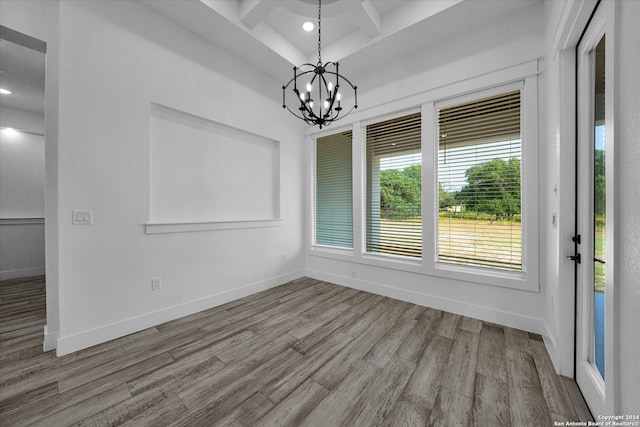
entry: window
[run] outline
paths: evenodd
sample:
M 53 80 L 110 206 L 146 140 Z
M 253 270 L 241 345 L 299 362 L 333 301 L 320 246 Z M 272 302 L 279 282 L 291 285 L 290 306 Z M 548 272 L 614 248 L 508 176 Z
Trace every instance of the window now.
M 323 258 L 322 263 L 309 267 L 344 275 L 345 264 L 332 264 L 334 260 L 373 269 L 369 272 L 391 270 L 429 277 L 539 292 L 538 85 L 539 62 L 533 60 L 506 69 L 436 88 L 359 112 L 349 126 L 334 130 L 332 135 L 323 130 L 314 135 L 318 144 L 313 167 L 316 175 L 312 181 L 310 231 L 310 259 Z M 349 275 L 357 281 L 355 267 Z M 353 133 L 338 133 L 349 128 Z
M 421 113 L 415 113 L 366 126 L 366 160 L 367 164 L 366 175 L 366 250 L 370 253 L 389 254 L 417 258 L 422 258 L 421 164 Z
M 438 247 L 437 260 L 442 263 L 517 271 L 522 271 L 522 226 L 523 222 L 521 195 L 521 90 L 510 92 L 462 103 L 447 105 L 438 109 L 438 202 L 439 212 L 437 220 Z
M 320 138 L 316 142 L 316 170 L 315 237 L 316 245 L 322 245 L 347 248 L 353 248 L 353 213 L 352 178 L 352 132 L 348 131 Z

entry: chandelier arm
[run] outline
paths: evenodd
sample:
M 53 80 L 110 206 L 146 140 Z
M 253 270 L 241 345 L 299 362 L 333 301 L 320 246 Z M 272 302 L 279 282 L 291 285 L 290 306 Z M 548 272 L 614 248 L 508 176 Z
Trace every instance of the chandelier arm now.
M 283 87 L 283 107 L 285 107 L 291 111 L 291 110 L 286 104 L 286 89 L 294 82 L 294 86 L 293 90 L 299 102 L 304 106 L 304 102 L 300 99 L 299 94 L 296 83 L 297 82 L 297 78 L 309 73 L 314 72 L 314 70 L 308 70 L 302 73 L 298 74 L 295 71 L 296 68 L 299 70 L 302 67 L 307 65 L 316 68 L 311 64 L 307 63 L 300 66 L 301 67 L 294 67 L 294 73 L 294 77 L 287 82 Z M 312 81 L 313 83 L 313 78 Z
M 284 108 L 288 110 L 291 114 L 300 119 L 310 124 L 313 124 L 313 122 L 307 117 L 303 115 L 298 114 L 285 105 L 285 107 Z
M 337 113 L 335 117 L 331 120 L 331 122 L 338 121 L 342 119 L 351 113 L 356 107 L 354 105 L 351 109 L 341 116 L 340 117 L 340 112 Z
M 310 106 L 308 100 L 306 101 L 302 101 L 301 98 L 298 98 L 300 105 L 299 111 L 301 111 L 303 116 L 304 116 L 305 120 L 312 120 L 310 119 L 316 120 L 319 118 L 314 112 L 312 108 Z
M 313 112 L 313 111 L 308 108 L 305 102 L 301 101 L 299 97 L 299 92 L 297 88 L 292 89 L 297 96 L 298 103 L 299 101 L 301 106 L 299 110 L 304 112 L 301 114 L 298 114 L 293 111 L 286 102 L 286 90 L 291 84 L 291 83 L 296 81 L 296 78 L 294 76 L 287 84 L 283 86 L 283 108 L 285 108 L 292 114 L 296 117 L 301 119 L 310 124 L 315 124 L 310 120 L 314 118 L 317 118 Z M 305 114 L 305 113 L 312 115 L 311 119 Z M 308 71 L 297 76 L 306 74 L 312 71 Z M 306 65 L 312 65 L 310 64 L 303 64 Z
M 337 71 L 326 71 L 327 74 L 331 74 L 334 75 L 342 80 L 346 81 L 351 87 L 353 89 L 357 89 L 357 86 L 353 85 L 347 78 L 342 75 L 338 74 Z M 331 64 L 336 64 L 334 63 L 328 63 L 324 66 Z
M 322 108 L 320 108 L 320 112 L 323 119 L 330 118 L 335 98 L 335 94 L 337 90 L 338 86 L 333 90 L 334 94 L 332 95 L 328 88 L 328 84 L 325 78 L 324 73 L 320 75 L 322 82 L 321 88 L 323 86 L 327 89 L 327 93 L 328 99 L 326 100 L 330 102 L 324 114 L 322 114 Z M 321 95 L 320 100 L 322 103 L 321 107 L 325 105 Z
M 283 87 L 288 88 L 291 83 L 296 81 L 298 77 L 304 76 L 306 74 L 314 72 L 313 68 L 312 70 L 308 70 L 298 74 L 294 75 L 294 77 L 289 80 Z M 315 65 L 309 63 L 305 63 L 298 67 L 293 67 L 296 68 L 299 72 L 302 67 L 307 66 L 314 68 L 315 68 Z
M 336 73 L 328 72 L 330 74 L 334 74 L 336 75 L 336 79 L 339 77 L 343 80 L 347 82 L 354 92 L 354 106 L 348 111 L 351 112 L 354 108 L 356 109 L 358 108 L 357 91 L 357 86 L 353 85 L 348 79 L 343 76 Z M 346 113 L 345 115 L 349 114 L 350 113 Z

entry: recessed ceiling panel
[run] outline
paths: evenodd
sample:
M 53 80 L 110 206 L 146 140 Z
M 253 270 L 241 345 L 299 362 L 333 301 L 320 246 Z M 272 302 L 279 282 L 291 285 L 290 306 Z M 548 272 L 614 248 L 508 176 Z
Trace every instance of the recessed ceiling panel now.
M 317 21 L 318 19 L 316 10 L 316 15 L 307 16 L 295 14 L 285 7 L 280 7 L 265 18 L 264 22 L 286 39 L 290 41 L 293 45 L 307 56 L 315 56 L 317 51 L 318 37 Z M 344 14 L 333 16 L 323 16 L 321 20 L 321 37 L 323 47 L 334 43 L 355 31 L 359 31 L 352 14 Z M 302 24 L 306 21 L 314 22 L 315 28 L 311 32 L 307 32 L 302 29 Z
M 340 61 L 345 65 L 355 66 L 356 72 L 365 72 L 371 64 L 381 64 L 424 48 L 459 33 L 484 25 L 537 4 L 541 4 L 542 0 L 332 0 L 322 0 L 322 61 Z M 317 2 L 313 0 L 167 0 L 160 2 L 156 0 L 141 0 L 144 4 L 279 80 L 290 70 L 290 66 L 317 62 L 317 30 L 306 32 L 302 30 L 303 22 L 310 21 L 317 25 Z
M 0 39 L 0 86 L 10 90 L 14 93 L 10 95 L 1 95 L 0 101 L 2 106 L 43 114 L 44 112 L 45 59 L 45 54 L 35 50 L 16 44 L 4 39 Z

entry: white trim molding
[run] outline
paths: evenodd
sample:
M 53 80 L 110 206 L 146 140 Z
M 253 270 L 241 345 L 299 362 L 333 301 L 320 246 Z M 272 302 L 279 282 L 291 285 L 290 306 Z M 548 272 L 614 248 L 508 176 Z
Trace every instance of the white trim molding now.
M 297 270 L 288 273 L 245 285 L 229 290 L 166 308 L 102 326 L 70 335 L 59 334 L 55 347 L 57 357 L 61 356 L 146 329 L 176 319 L 206 310 L 280 285 L 303 276 L 303 271 Z
M 235 229 L 254 228 L 279 227 L 283 225 L 283 220 L 278 219 L 274 220 L 262 220 L 240 221 L 210 222 L 195 222 L 173 223 L 148 223 L 144 224 L 146 234 L 158 234 L 175 233 L 192 232 L 209 231 Z
M 363 280 L 313 269 L 307 269 L 306 276 L 319 280 L 325 281 L 411 303 L 481 320 L 539 334 L 543 336 L 548 334 L 546 326 L 541 319 L 497 309 L 493 307 L 487 307 L 442 297 L 424 292 L 417 292 L 376 282 Z
M 28 277 L 41 276 L 45 275 L 45 266 L 38 266 L 40 267 L 35 267 L 20 269 L 0 271 L 0 280 L 9 280 Z
M 28 217 L 24 218 L 20 217 L 18 218 L 0 218 L 0 226 L 15 225 L 24 225 L 41 224 L 45 224 L 45 218 L 41 217 Z

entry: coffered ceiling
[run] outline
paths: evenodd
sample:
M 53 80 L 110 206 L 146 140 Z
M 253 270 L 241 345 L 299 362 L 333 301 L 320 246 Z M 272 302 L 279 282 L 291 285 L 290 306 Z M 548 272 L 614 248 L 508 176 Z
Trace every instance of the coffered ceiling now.
M 541 2 L 543 0 L 322 0 L 322 61 L 340 61 L 342 70 L 352 78 L 365 73 L 375 66 L 400 59 L 478 27 L 505 24 L 509 16 Z M 220 47 L 279 81 L 289 80 L 291 66 L 317 62 L 317 28 L 307 33 L 301 27 L 306 20 L 318 24 L 318 0 L 138 0 L 144 5 L 204 39 Z M 44 54 L 2 39 L 0 50 L 3 73 L 0 77 L 3 85 L 12 87 L 18 96 L 3 97 L 2 105 L 40 113 L 44 110 Z
M 322 61 L 340 61 L 343 69 L 351 75 L 365 73 L 370 67 L 412 54 L 451 37 L 474 28 L 494 23 L 499 24 L 501 19 L 541 2 L 541 0 L 322 0 Z M 317 62 L 317 28 L 306 33 L 301 26 L 306 20 L 318 24 L 318 0 L 188 0 L 174 1 L 142 0 L 145 5 L 279 80 L 287 76 L 291 66 Z

